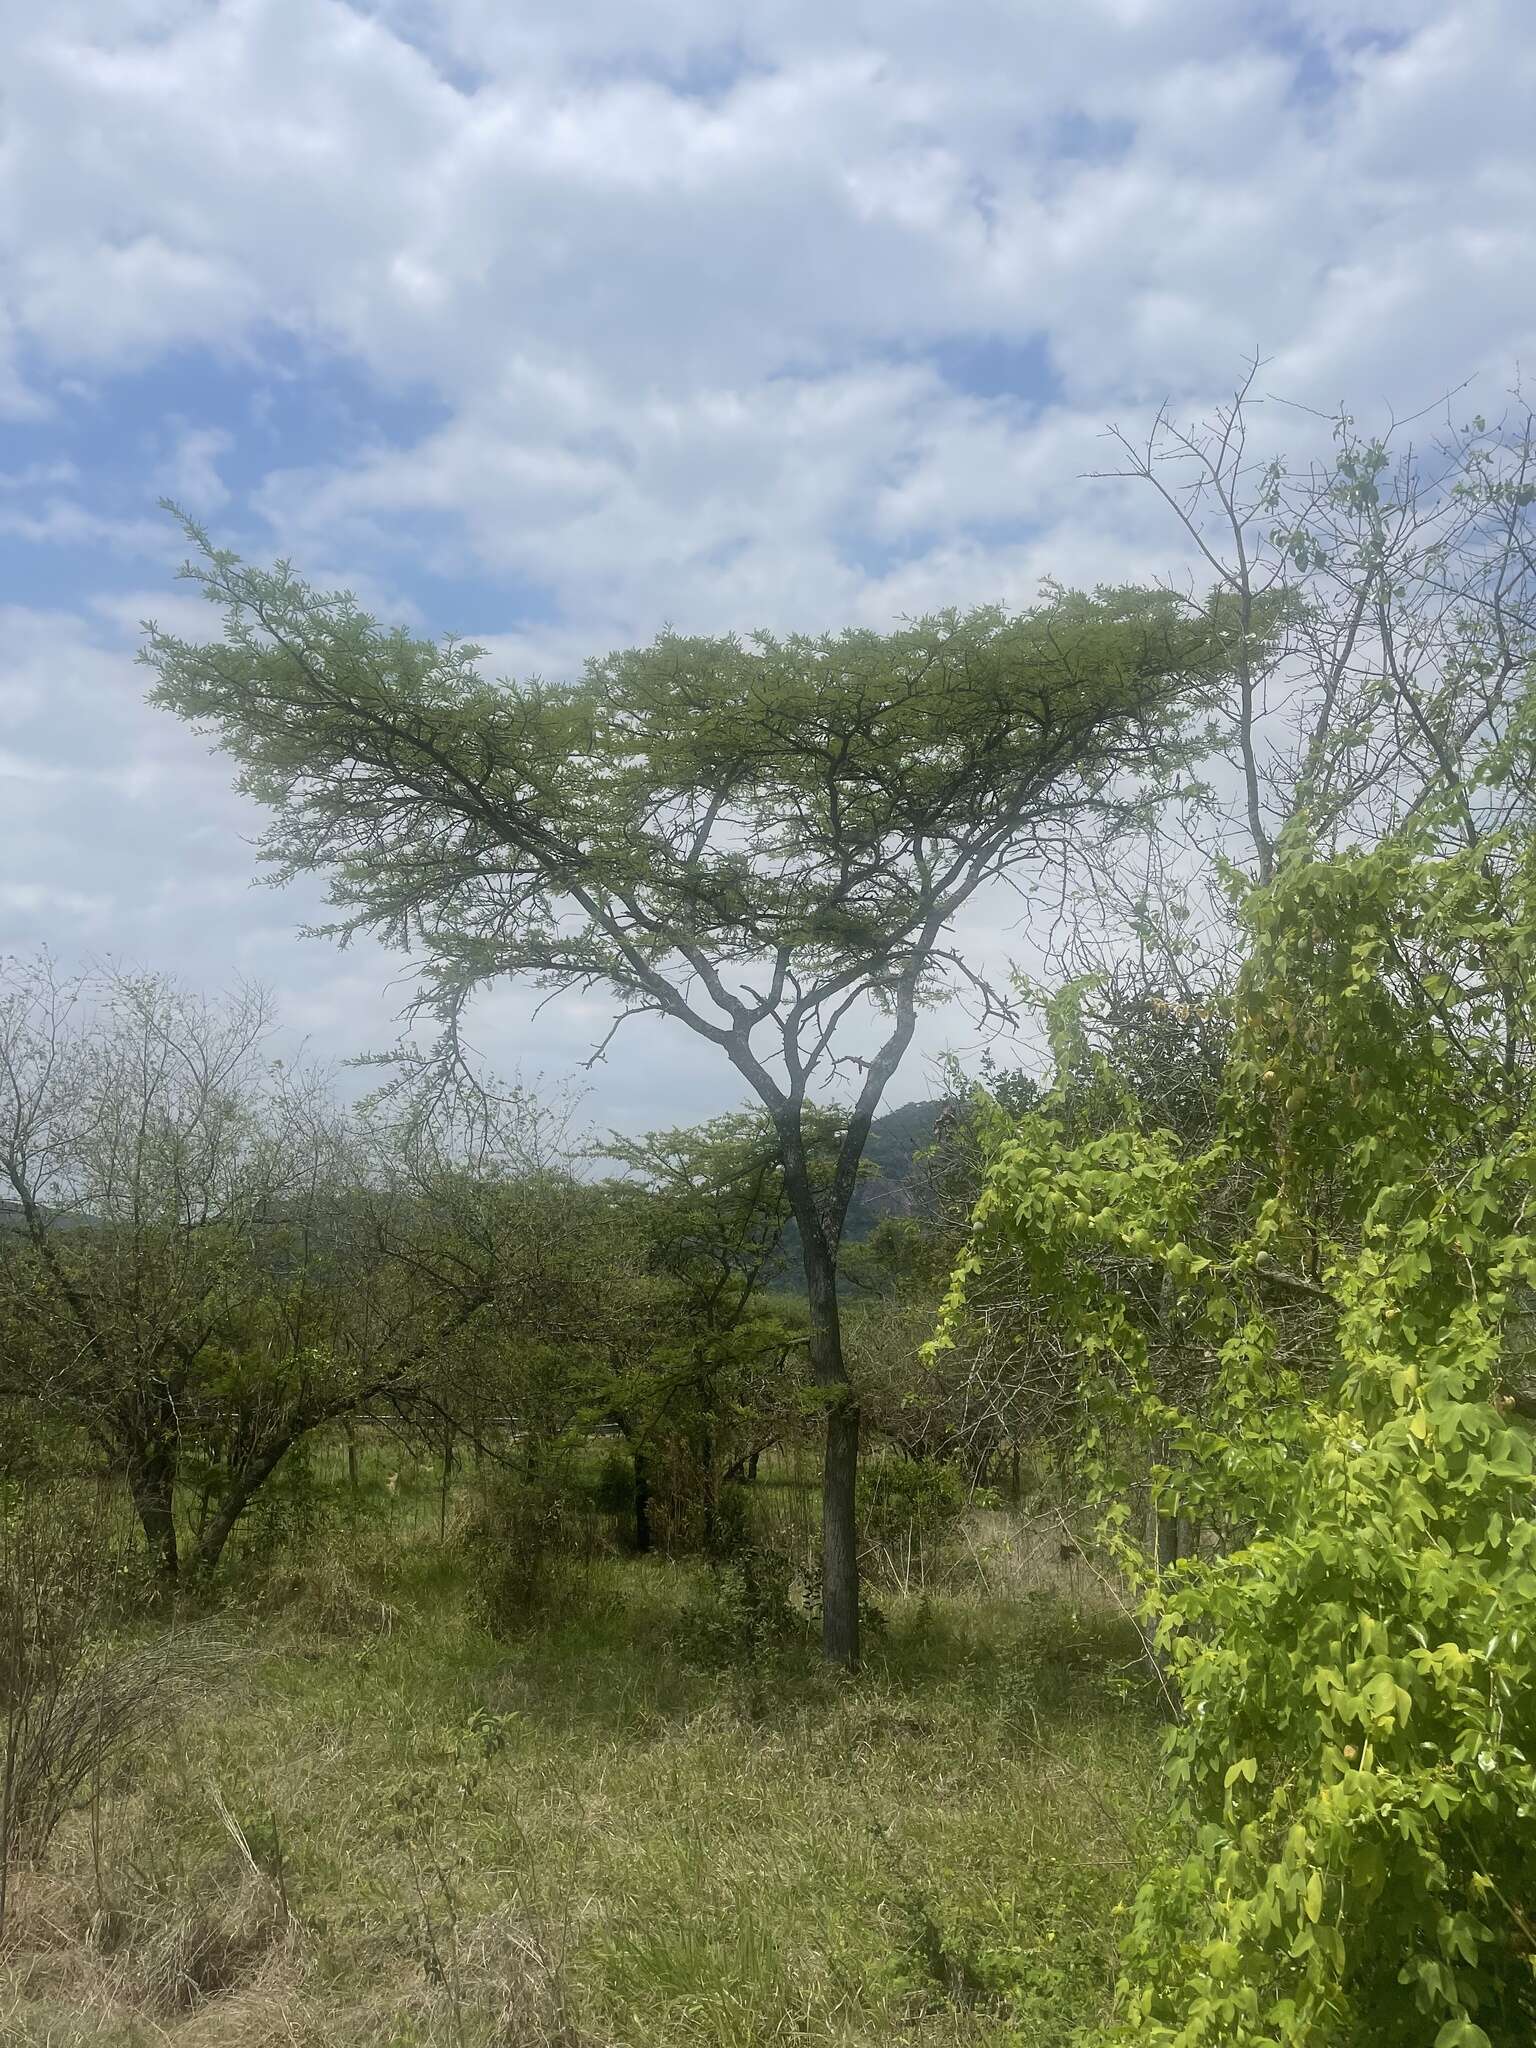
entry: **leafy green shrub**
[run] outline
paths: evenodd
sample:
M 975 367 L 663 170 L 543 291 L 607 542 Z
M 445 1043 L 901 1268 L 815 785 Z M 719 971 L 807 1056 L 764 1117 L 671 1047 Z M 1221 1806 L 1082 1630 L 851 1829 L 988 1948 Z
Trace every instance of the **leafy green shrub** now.
M 649 1512 L 654 1547 L 664 1555 L 676 1558 L 711 1554 L 717 1547 L 712 1533 L 716 1522 L 719 1492 L 712 1469 L 688 1433 L 682 1430 L 658 1434 L 648 1452 Z
M 284 1556 L 306 1559 L 318 1552 L 341 1519 L 347 1504 L 344 1497 L 327 1489 L 317 1473 L 311 1440 L 303 1437 L 291 1447 L 236 1526 L 237 1560 L 241 1566 L 262 1569 Z M 215 1462 L 204 1479 L 204 1508 L 216 1506 L 228 1472 Z
M 13 1403 L 0 1404 L 0 1490 L 27 1488 L 40 1491 L 79 1472 L 82 1463 L 80 1443 L 66 1427 Z M 4 1336 L 0 1333 L 0 1353 L 3 1353 Z
M 754 1501 L 749 1487 L 739 1483 L 727 1483 L 720 1488 L 712 1520 L 712 1555 L 726 1559 L 756 1550 L 782 1558 L 787 1569 L 787 1558 L 780 1545 L 771 1540 L 763 1541 L 758 1536 Z
M 1162 1634 L 1187 1715 L 1170 1740 L 1170 1769 L 1184 1833 L 1194 1846 L 1141 1891 L 1129 1950 L 1137 2042 L 1331 2044 L 1373 2043 L 1468 2048 L 1532 2037 L 1536 2021 L 1536 1551 L 1530 1442 L 1493 1407 L 1486 1376 L 1492 1353 L 1474 1303 L 1405 1356 L 1378 1325 L 1386 1297 L 1348 1317 L 1343 1339 L 1355 1368 L 1342 1407 L 1309 1413 L 1301 1463 L 1277 1459 L 1267 1533 L 1240 1552 L 1183 1571 L 1165 1603 Z
M 806 1560 L 792 1565 L 791 1582 L 797 1608 L 817 1631 L 821 1628 L 823 1609 L 823 1551 L 819 1543 L 814 1546 Z M 866 1573 L 861 1575 L 859 1598 L 860 1629 L 874 1636 L 884 1635 L 889 1626 L 889 1617 L 869 1593 Z
M 701 1579 L 696 1594 L 682 1617 L 679 1640 L 685 1656 L 706 1666 L 751 1665 L 773 1657 L 786 1643 L 809 1636 L 807 1617 L 792 1601 L 792 1572 L 787 1561 L 770 1550 L 741 1545 L 730 1556 L 716 1561 Z
M 1081 1143 L 1055 1115 L 1036 1116 L 999 1150 L 950 1311 L 1000 1235 L 1094 1369 L 1097 1471 L 1110 1480 L 1115 1439 L 1156 1444 L 1155 1505 L 1242 1531 L 1232 1549 L 1152 1572 L 1136 1552 L 1126 1500 L 1110 1496 L 1105 1535 L 1142 1581 L 1182 1720 L 1169 1739 L 1174 1831 L 1164 1863 L 1139 1893 L 1127 1953 L 1125 2040 L 1154 2048 L 1492 2048 L 1536 2038 L 1536 1461 L 1505 1380 L 1522 1368 L 1521 1317 L 1536 1285 L 1536 1119 L 1528 1097 L 1536 1034 L 1529 956 L 1536 941 L 1536 839 L 1487 841 L 1470 854 L 1427 857 L 1422 843 L 1387 843 L 1368 856 L 1289 865 L 1246 906 L 1255 944 L 1240 990 L 1224 1132 L 1199 1157 L 1185 1157 L 1171 1133 L 1127 1128 Z M 1183 1408 L 1154 1368 L 1171 1328 L 1215 1365 L 1198 1406 Z M 1320 1352 L 1332 1374 L 1297 1367 Z
M 592 1502 L 598 1512 L 617 1517 L 628 1515 L 633 1509 L 635 1486 L 634 1457 L 626 1450 L 611 1445 L 606 1451 L 592 1486 Z

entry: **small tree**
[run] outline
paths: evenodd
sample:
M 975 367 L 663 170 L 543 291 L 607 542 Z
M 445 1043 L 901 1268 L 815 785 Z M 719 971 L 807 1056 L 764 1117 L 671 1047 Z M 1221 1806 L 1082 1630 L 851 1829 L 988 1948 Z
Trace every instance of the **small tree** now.
M 296 1103 L 264 1070 L 259 1051 L 270 1021 L 260 995 L 247 991 L 225 1005 L 209 1005 L 153 977 L 112 976 L 96 984 L 61 979 L 46 960 L 6 964 L 0 988 L 0 1170 L 10 1226 L 0 1244 L 0 1272 L 15 1338 L 6 1358 L 6 1388 L 78 1423 L 124 1475 L 151 1555 L 163 1577 L 175 1578 L 179 1561 L 174 1497 L 183 1435 L 182 1400 L 247 1299 L 249 1237 L 278 1194 Z
M 791 1216 L 775 1129 L 764 1114 L 746 1112 L 723 1116 L 697 1127 L 649 1133 L 635 1140 L 613 1133 L 603 1151 L 635 1177 L 612 1188 L 616 1200 L 631 1211 L 645 1242 L 648 1266 L 662 1288 L 663 1322 L 626 1378 L 619 1406 L 635 1459 L 637 1548 L 648 1547 L 648 1467 L 652 1440 L 683 1425 L 691 1436 L 706 1541 L 712 1537 L 720 1483 L 732 1470 L 746 1469 L 779 1433 L 797 1390 L 785 1369 L 791 1352 L 804 1346 L 804 1324 L 764 1298 L 768 1281 L 783 1268 L 782 1239 Z M 830 1118 L 821 1137 L 811 1131 L 812 1154 L 833 1155 L 841 1132 Z
M 517 1465 L 526 1479 L 550 1477 L 614 1411 L 616 1383 L 641 1376 L 666 1316 L 665 1292 L 647 1271 L 643 1222 L 604 1185 L 580 1178 L 569 1166 L 545 1164 L 540 1170 L 509 1176 L 489 1186 L 466 1182 L 477 1206 L 494 1216 L 494 1293 L 458 1343 L 391 1403 L 403 1420 L 425 1429 L 436 1443 L 462 1434 L 482 1457 Z
M 344 1116 L 314 1076 L 266 1057 L 270 1012 L 259 991 L 208 1002 L 159 977 L 118 973 L 67 981 L 46 961 L 0 965 L 0 1398 L 77 1427 L 126 1482 L 155 1569 L 164 1581 L 215 1570 L 236 1523 L 297 1442 L 311 1431 L 381 1399 L 399 1399 L 445 1369 L 462 1331 L 493 1309 L 502 1328 L 550 1328 L 553 1306 L 537 1177 L 521 1171 L 507 1117 L 500 1120 L 500 1154 L 467 1161 L 419 1119 Z M 202 1502 L 187 1530 L 185 1484 L 195 1474 Z
M 1068 860 L 1076 841 L 1146 796 L 1133 782 L 1165 767 L 1192 693 L 1229 669 L 1236 615 L 1225 601 L 1200 618 L 1162 592 L 1052 593 L 1036 611 L 946 613 L 891 632 L 742 640 L 663 634 L 654 645 L 594 660 L 571 686 L 489 684 L 478 672 L 479 648 L 383 631 L 348 595 L 315 592 L 282 563 L 271 573 L 248 567 L 189 527 L 202 558 L 185 570 L 226 613 L 222 643 L 194 644 L 151 627 L 144 657 L 160 678 L 153 700 L 211 732 L 241 764 L 241 785 L 274 813 L 262 850 L 283 877 L 315 869 L 329 874 L 341 935 L 365 929 L 422 956 L 420 1003 L 452 1034 L 473 989 L 512 974 L 554 990 L 607 989 L 621 1014 L 669 1017 L 719 1049 L 769 1114 L 799 1235 L 809 1303 L 811 1365 L 826 1404 L 824 1651 L 849 1666 L 859 1655 L 855 1501 L 860 1412 L 843 1359 L 837 1289 L 839 1241 L 869 1128 L 926 1003 L 961 985 L 994 1010 L 999 1001 L 950 941 L 955 917 L 987 881 Z M 806 1143 L 815 1090 L 850 1072 L 855 1084 L 838 1157 L 825 1189 L 817 1189 Z

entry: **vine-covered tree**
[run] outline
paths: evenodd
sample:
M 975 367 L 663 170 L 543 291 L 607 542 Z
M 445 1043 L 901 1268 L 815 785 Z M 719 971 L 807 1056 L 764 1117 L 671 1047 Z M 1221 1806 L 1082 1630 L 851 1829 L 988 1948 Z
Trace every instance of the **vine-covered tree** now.
M 1113 1550 L 1146 1594 L 1182 1717 L 1169 1750 L 1174 1806 L 1167 1858 L 1141 1889 L 1129 1942 L 1126 2040 L 1156 2045 L 1410 2043 L 1469 2048 L 1528 2038 L 1536 2019 L 1531 1806 L 1536 1797 L 1536 1461 L 1527 1424 L 1536 1246 L 1530 1218 L 1536 1037 L 1528 959 L 1536 930 L 1536 844 L 1518 827 L 1454 847 L 1455 818 L 1427 812 L 1371 850 L 1324 860 L 1289 854 L 1242 905 L 1250 952 L 1239 982 L 1221 1114 L 1213 1129 L 1126 1126 L 1084 1139 L 1053 1099 L 998 1145 L 948 1307 L 952 1325 L 997 1264 L 1026 1268 L 1033 1295 L 1092 1375 L 1085 1446 Z M 1128 1537 L 1123 1492 L 1138 1435 L 1162 1456 L 1152 1480 L 1168 1517 L 1191 1512 L 1228 1540 L 1160 1572 Z M 1176 1321 L 1199 1385 L 1171 1383 L 1156 1354 Z M 1528 748 L 1532 699 L 1521 689 L 1515 735 Z
M 663 635 L 652 645 L 593 660 L 574 684 L 489 682 L 479 648 L 386 631 L 348 595 L 316 592 L 289 569 L 249 567 L 190 528 L 201 558 L 186 571 L 226 613 L 223 641 L 198 645 L 151 627 L 144 656 L 160 678 L 153 699 L 213 735 L 241 765 L 241 786 L 274 814 L 262 849 L 281 877 L 316 869 L 329 875 L 341 936 L 365 929 L 420 958 L 420 1005 L 441 1020 L 447 1048 L 474 989 L 517 974 L 553 991 L 610 991 L 622 1019 L 645 1013 L 683 1024 L 730 1061 L 769 1115 L 799 1236 L 809 1302 L 811 1367 L 825 1402 L 823 1648 L 835 1662 L 858 1661 L 855 1508 L 860 1413 L 843 1357 L 837 1293 L 839 1242 L 868 1130 L 927 1003 L 960 986 L 998 1002 L 952 941 L 955 918 L 984 884 L 1066 863 L 1084 835 L 1124 816 L 1167 768 L 1191 707 L 1232 666 L 1236 615 L 1224 598 L 1202 617 L 1163 592 L 1050 593 L 1034 611 L 946 613 L 892 631 L 741 639 Z M 818 1188 L 806 1141 L 817 1092 L 852 1074 L 852 1098 L 833 1171 Z

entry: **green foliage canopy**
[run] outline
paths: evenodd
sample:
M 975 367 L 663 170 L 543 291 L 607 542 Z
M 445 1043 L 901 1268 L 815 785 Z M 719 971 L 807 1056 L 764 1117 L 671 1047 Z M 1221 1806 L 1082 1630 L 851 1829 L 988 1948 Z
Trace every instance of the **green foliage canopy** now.
M 422 956 L 427 1001 L 448 1020 L 478 982 L 519 972 L 553 988 L 608 986 L 630 1012 L 669 1014 L 723 1046 L 771 1110 L 782 1106 L 829 1053 L 838 1021 L 864 995 L 904 1017 L 966 967 L 939 943 L 949 921 L 989 873 L 1062 855 L 1085 815 L 1114 813 L 1171 765 L 1191 707 L 1230 664 L 1232 623 L 1220 608 L 1200 617 L 1159 591 L 1054 592 L 1032 613 L 946 612 L 887 633 L 703 638 L 664 633 L 653 645 L 594 659 L 574 684 L 491 684 L 479 672 L 480 648 L 384 631 L 348 595 L 316 593 L 284 566 L 261 572 L 192 532 L 202 559 L 187 571 L 227 616 L 223 642 L 197 645 L 151 628 L 145 656 L 158 675 L 155 700 L 210 732 L 240 761 L 242 786 L 273 813 L 263 850 L 281 875 L 324 869 L 347 932 L 365 927 Z
M 1165 1130 L 1127 1128 L 1080 1142 L 1047 1105 L 998 1147 L 948 1311 L 956 1322 L 996 1246 L 1019 1259 L 1100 1374 L 1091 1438 L 1116 1549 L 1144 1587 L 1183 1709 L 1168 1758 L 1177 1807 L 1169 1860 L 1140 1893 L 1128 1948 L 1127 2037 L 1168 2047 L 1424 2043 L 1464 2048 L 1529 2037 L 1536 2005 L 1536 1460 L 1517 1410 L 1536 1271 L 1530 950 L 1536 939 L 1536 848 L 1514 835 L 1439 854 L 1428 822 L 1422 834 L 1326 863 L 1295 849 L 1245 907 L 1252 951 L 1240 984 L 1224 1128 L 1198 1153 Z M 1231 1547 L 1156 1576 L 1132 1539 L 1114 1454 L 1133 1429 L 1164 1457 L 1159 1505 L 1236 1527 Z M 1215 1397 L 1198 1413 L 1179 1407 L 1149 1376 L 1148 1360 L 1172 1317 L 1209 1359 Z M 1288 1328 L 1292 1301 L 1326 1322 L 1335 1382 L 1321 1389 L 1299 1372 Z M 1223 1216 L 1212 1192 L 1237 1185 L 1248 1198 Z

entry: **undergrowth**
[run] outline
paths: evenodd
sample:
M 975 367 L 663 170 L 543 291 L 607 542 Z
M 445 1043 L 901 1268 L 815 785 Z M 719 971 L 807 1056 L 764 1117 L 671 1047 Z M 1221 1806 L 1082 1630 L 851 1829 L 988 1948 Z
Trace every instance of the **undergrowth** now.
M 1057 2048 L 1094 2039 L 1114 1985 L 1116 1905 L 1132 1888 L 1157 1822 L 1156 1725 L 1135 1673 L 1135 1638 L 1116 1615 L 1061 1594 L 881 1596 L 887 1619 L 856 1681 L 827 1674 L 786 1582 L 759 1570 L 592 1554 L 506 1628 L 473 1578 L 484 1527 L 460 1537 L 365 1519 L 312 1564 L 279 1557 L 246 1578 L 222 1625 L 241 1637 L 226 1680 L 178 1724 L 150 1734 L 116 1775 L 97 1815 L 65 1818 L 46 1866 L 20 1873 L 0 1971 L 0 2039 L 14 2043 L 440 2044 L 450 2048 L 751 2048 L 779 2042 Z

